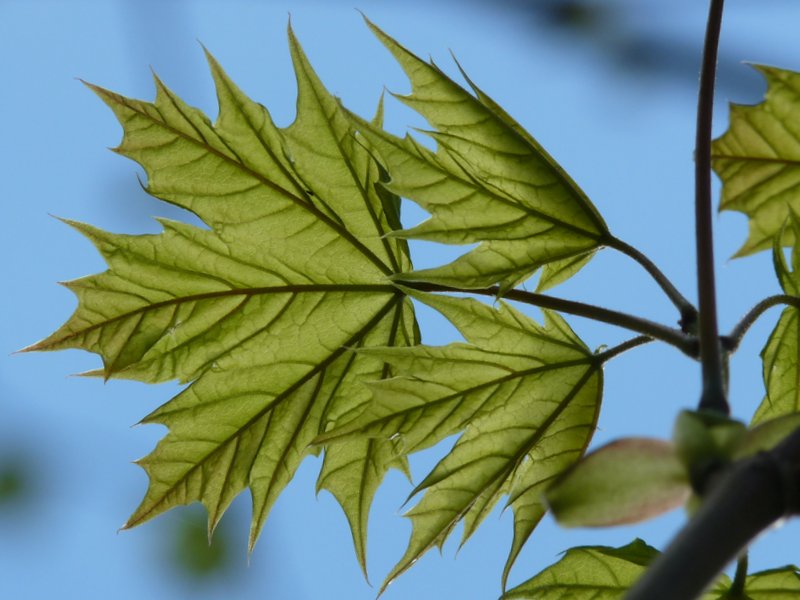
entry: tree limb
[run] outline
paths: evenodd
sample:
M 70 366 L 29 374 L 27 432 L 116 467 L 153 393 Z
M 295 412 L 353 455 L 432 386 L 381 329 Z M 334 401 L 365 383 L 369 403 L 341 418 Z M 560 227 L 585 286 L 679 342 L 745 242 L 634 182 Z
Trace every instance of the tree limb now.
M 711 490 L 698 511 L 626 596 L 626 600 L 687 600 L 698 598 L 728 564 L 739 556 L 752 540 L 782 517 L 800 512 L 800 428 L 771 450 L 734 463 L 713 482 Z

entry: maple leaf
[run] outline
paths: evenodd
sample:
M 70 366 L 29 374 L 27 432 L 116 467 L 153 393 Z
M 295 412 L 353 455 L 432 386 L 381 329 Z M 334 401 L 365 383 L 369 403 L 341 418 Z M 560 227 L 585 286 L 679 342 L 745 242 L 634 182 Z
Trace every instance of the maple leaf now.
M 141 422 L 167 425 L 169 432 L 152 453 L 139 461 L 151 480 L 146 495 L 125 526 L 135 526 L 175 506 L 200 501 L 208 508 L 210 532 L 236 495 L 248 487 L 254 501 L 250 540 L 251 549 L 275 500 L 305 456 L 316 452 L 309 442 L 334 424 L 357 416 L 371 396 L 360 380 L 385 378 L 392 373 L 380 358 L 353 351 L 359 347 L 416 344 L 418 335 L 410 301 L 386 278 L 411 267 L 405 241 L 384 235 L 399 226 L 399 199 L 377 184 L 387 176 L 372 156 L 368 141 L 357 136 L 338 101 L 325 90 L 289 28 L 290 47 L 298 85 L 297 119 L 285 129 L 275 127 L 267 110 L 244 95 L 209 54 L 208 58 L 218 94 L 219 114 L 216 124 L 173 94 L 157 77 L 155 103 L 130 99 L 95 86 L 90 86 L 113 111 L 124 128 L 124 139 L 116 151 L 144 166 L 149 194 L 194 212 L 209 229 L 162 219 L 163 232 L 155 235 L 117 235 L 75 222 L 69 222 L 94 243 L 109 265 L 106 272 L 65 283 L 78 297 L 78 309 L 59 330 L 27 350 L 84 349 L 101 355 L 104 368 L 91 374 L 155 383 L 175 379 L 192 384 Z M 359 561 L 364 569 L 367 515 L 374 492 L 389 467 L 407 468 L 388 443 L 356 439 L 333 454 L 327 452 L 318 484 L 336 495 L 350 522 Z
M 424 491 L 423 499 L 407 513 L 414 525 L 407 552 L 385 580 L 384 587 L 412 565 L 429 548 L 442 545 L 458 522 L 464 521 L 463 544 L 504 494 L 514 512 L 514 539 L 503 577 L 504 583 L 518 553 L 546 511 L 542 495 L 548 483 L 579 459 L 593 435 L 600 404 L 602 384 L 602 360 L 590 352 L 558 315 L 545 310 L 545 325 L 539 325 L 501 301 L 499 311 L 475 300 L 408 292 L 418 300 L 438 310 L 455 325 L 468 342 L 439 347 L 421 346 L 403 348 L 365 349 L 363 353 L 385 360 L 403 375 L 371 384 L 375 398 L 358 418 L 317 438 L 335 449 L 337 441 L 363 437 L 391 441 L 401 456 L 433 445 L 452 434 L 464 431 L 453 448 L 416 487 L 411 496 Z
M 601 216 L 580 189 L 538 143 L 495 102 L 467 78 L 474 95 L 462 88 L 432 63 L 424 62 L 368 21 L 369 27 L 399 62 L 412 83 L 413 94 L 397 98 L 423 116 L 436 130 L 425 132 L 437 143 L 437 152 L 430 151 L 410 137 L 398 138 L 353 115 L 359 128 L 376 147 L 391 174 L 387 189 L 416 202 L 432 214 L 431 218 L 415 227 L 393 233 L 401 237 L 453 244 L 480 243 L 476 248 L 447 265 L 402 275 L 404 281 L 425 281 L 459 287 L 482 288 L 499 282 L 502 290 L 511 289 L 548 263 L 560 263 L 546 278 L 546 288 L 574 274 L 601 246 L 614 242 Z
M 780 416 L 800 413 L 800 389 L 798 382 L 800 375 L 800 310 L 793 306 L 786 306 L 761 353 L 766 396 L 757 409 L 753 418 L 753 423 L 758 424 Z M 800 225 L 800 221 L 792 211 L 787 223 L 773 239 L 773 261 L 777 278 L 785 294 L 796 298 L 800 297 Z M 791 265 L 787 264 L 781 241 L 789 237 L 793 238 L 795 242 L 791 257 Z
M 772 239 L 780 233 L 791 210 L 800 213 L 800 130 L 797 125 L 800 114 L 800 73 L 759 65 L 754 66 L 766 79 L 768 87 L 764 102 L 754 106 L 730 105 L 730 128 L 712 144 L 713 166 L 723 183 L 720 209 L 738 211 L 747 215 L 749 222 L 749 237 L 734 256 L 744 256 L 773 247 Z M 786 244 L 792 244 L 793 232 L 787 231 Z
M 619 548 L 603 546 L 588 546 L 572 548 L 566 551 L 563 558 L 527 581 L 503 594 L 500 600 L 560 600 L 567 597 L 573 600 L 621 600 L 633 584 L 643 575 L 647 568 L 658 556 L 659 551 L 637 538 L 631 543 Z M 746 578 L 746 591 L 755 600 L 763 600 L 779 596 L 761 595 L 762 590 L 782 592 L 798 589 L 796 569 L 788 567 L 779 570 L 756 573 Z M 720 600 L 727 597 L 732 584 L 727 575 L 722 575 L 715 585 L 702 596 L 701 600 Z

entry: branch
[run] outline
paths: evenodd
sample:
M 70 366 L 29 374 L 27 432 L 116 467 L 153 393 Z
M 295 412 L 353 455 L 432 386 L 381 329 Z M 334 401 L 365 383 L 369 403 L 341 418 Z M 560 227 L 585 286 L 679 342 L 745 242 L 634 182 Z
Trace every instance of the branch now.
M 729 335 L 723 338 L 723 343 L 726 350 L 732 353 L 736 351 L 746 333 L 754 323 L 765 311 L 774 306 L 781 304 L 789 305 L 794 307 L 800 309 L 800 298 L 793 296 L 782 294 L 768 297 L 757 304 L 749 311 L 731 331 Z
M 653 278 L 680 312 L 681 316 L 680 323 L 682 331 L 686 333 L 693 331 L 697 321 L 697 310 L 692 303 L 683 296 L 669 279 L 650 259 L 636 248 L 613 236 L 607 242 L 607 246 L 614 249 L 631 258 L 641 265 Z
M 703 390 L 699 408 L 713 410 L 726 414 L 730 413 L 725 390 L 717 321 L 716 293 L 714 265 L 711 184 L 711 142 L 714 88 L 718 47 L 724 0 L 711 0 L 705 40 L 699 89 L 695 157 L 695 210 L 697 257 L 697 272 L 699 307 L 699 331 L 700 357 L 702 366 Z
M 624 313 L 588 304 L 521 290 L 512 290 L 502 295 L 498 286 L 475 289 L 457 288 L 424 282 L 405 281 L 395 279 L 395 283 L 408 288 L 425 292 L 451 292 L 482 295 L 496 298 L 501 296 L 508 299 L 542 308 L 550 309 L 622 327 L 649 337 L 663 341 L 674 346 L 692 358 L 697 358 L 697 346 L 695 338 L 680 331 L 649 320 Z
M 628 593 L 625 600 L 666 600 L 698 598 L 728 564 L 737 558 L 755 537 L 785 515 L 796 514 L 800 511 L 800 428 L 771 450 L 733 464 L 712 485 L 712 489 L 695 515 Z

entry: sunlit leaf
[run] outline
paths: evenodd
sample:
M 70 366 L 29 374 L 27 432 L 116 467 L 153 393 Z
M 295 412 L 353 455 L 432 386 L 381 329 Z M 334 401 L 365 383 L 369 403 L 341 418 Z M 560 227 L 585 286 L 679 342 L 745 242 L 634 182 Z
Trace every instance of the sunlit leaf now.
M 396 234 L 405 237 L 454 244 L 480 243 L 478 247 L 447 265 L 403 275 L 403 280 L 426 281 L 471 288 L 483 287 L 499 282 L 505 290 L 526 279 L 543 264 L 583 257 L 610 239 L 605 223 L 587 197 L 532 137 L 480 89 L 473 85 L 474 95 L 462 88 L 433 64 L 421 60 L 370 23 L 374 32 L 395 57 L 411 80 L 413 94 L 398 98 L 423 116 L 436 130 L 424 132 L 435 140 L 438 151 L 432 152 L 410 137 L 401 140 L 361 120 L 358 125 L 386 162 L 392 177 L 388 188 L 400 196 L 411 198 L 432 214 L 431 218 L 420 225 Z
M 732 105 L 730 109 L 730 123 L 728 131 L 714 142 L 712 153 L 714 168 L 723 183 L 721 209 L 738 211 L 746 214 L 749 221 L 749 237 L 735 256 L 745 256 L 771 247 L 775 236 L 779 234 L 791 211 L 800 212 L 800 73 L 757 64 L 756 68 L 766 79 L 768 88 L 764 102 L 754 106 Z M 787 232 L 784 243 L 791 243 L 794 238 L 793 232 Z
M 626 438 L 609 444 L 589 454 L 563 475 L 546 491 L 545 498 L 556 520 L 563 526 L 607 526 L 638 522 L 682 505 L 691 494 L 687 471 L 676 455 L 673 444 L 660 440 L 644 438 Z
M 151 480 L 146 496 L 126 525 L 134 526 L 175 506 L 200 501 L 207 507 L 212 529 L 235 496 L 249 486 L 253 499 L 252 546 L 275 500 L 309 450 L 311 440 L 332 425 L 357 416 L 371 396 L 360 382 L 392 375 L 380 358 L 353 351 L 362 346 L 403 346 L 418 341 L 410 302 L 386 278 L 411 267 L 404 241 L 384 235 L 399 226 L 399 199 L 377 184 L 387 176 L 374 159 L 367 141 L 357 136 L 343 110 L 317 79 L 291 31 L 290 46 L 298 84 L 298 117 L 287 129 L 276 128 L 265 108 L 243 94 L 209 55 L 219 102 L 219 116 L 215 125 L 156 80 L 157 95 L 154 103 L 133 100 L 91 85 L 116 114 L 125 132 L 117 152 L 138 162 L 146 169 L 148 193 L 198 214 L 209 229 L 162 219 L 163 232 L 155 235 L 118 235 L 71 223 L 98 247 L 110 270 L 65 284 L 78 296 L 78 309 L 65 325 L 30 350 L 81 348 L 102 355 L 104 378 L 128 378 L 152 383 L 175 379 L 192 384 L 142 421 L 167 425 L 169 432 L 150 455 L 139 461 Z M 367 513 L 374 491 L 389 466 L 406 467 L 388 443 L 354 440 L 326 458 L 319 484 L 337 496 L 350 521 L 360 562 L 364 565 Z
M 791 305 L 784 309 L 761 354 L 763 365 L 763 374 L 766 390 L 766 396 L 758 408 L 753 418 L 753 424 L 759 424 L 779 416 L 800 412 L 800 326 L 798 322 L 800 311 Z M 785 293 L 797 297 L 800 289 L 800 246 L 800 237 L 796 237 L 800 227 L 796 217 L 791 213 L 788 226 L 784 228 L 798 240 L 793 248 L 790 267 L 777 237 L 774 241 L 773 258 L 777 277 Z
M 800 597 L 800 573 L 796 566 L 787 566 L 781 568 L 764 571 L 747 576 L 745 586 L 745 593 L 753 600 L 788 600 L 793 598 Z
M 628 545 L 618 548 L 599 546 L 568 549 L 562 559 L 527 581 L 503 594 L 500 600 L 622 600 L 625 594 L 658 555 L 659 551 L 637 538 Z M 714 587 L 703 596 L 702 600 L 720 599 L 731 583 L 728 577 L 723 575 Z
M 391 441 L 400 456 L 428 447 L 455 433 L 463 431 L 455 446 L 411 493 L 425 492 L 421 501 L 407 513 L 414 526 L 407 553 L 387 577 L 387 584 L 430 548 L 441 545 L 459 521 L 465 521 L 464 541 L 505 494 L 514 512 L 514 541 L 505 574 L 546 509 L 541 496 L 549 482 L 580 458 L 593 433 L 600 404 L 602 377 L 599 361 L 556 314 L 545 311 L 545 323 L 541 326 L 500 301 L 498 310 L 471 299 L 415 294 L 416 298 L 443 313 L 460 331 L 468 342 L 446 346 L 364 350 L 365 354 L 387 361 L 403 376 L 372 384 L 374 400 L 358 419 L 319 438 L 327 443 L 359 437 Z
M 595 251 L 590 251 L 585 254 L 547 263 L 541 268 L 541 275 L 536 290 L 538 292 L 543 292 L 565 281 L 571 277 L 587 264 L 594 257 Z

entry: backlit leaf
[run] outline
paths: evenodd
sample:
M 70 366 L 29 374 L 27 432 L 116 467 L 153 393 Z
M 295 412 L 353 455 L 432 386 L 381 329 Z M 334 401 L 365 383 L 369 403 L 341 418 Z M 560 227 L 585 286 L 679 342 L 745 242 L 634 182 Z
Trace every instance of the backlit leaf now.
M 388 576 L 385 586 L 429 549 L 442 544 L 459 521 L 465 521 L 464 542 L 504 494 L 514 512 L 514 539 L 504 579 L 519 551 L 547 509 L 541 497 L 547 485 L 582 455 L 593 433 L 600 404 L 602 381 L 601 363 L 555 313 L 545 312 L 544 325 L 539 325 L 501 301 L 497 310 L 474 300 L 413 293 L 416 298 L 441 312 L 456 326 L 468 342 L 439 347 L 423 346 L 366 350 L 362 353 L 387 361 L 403 376 L 372 384 L 374 399 L 358 419 L 317 439 L 331 444 L 357 436 L 391 441 L 400 456 L 428 447 L 450 435 L 464 431 L 453 448 L 416 487 L 412 495 L 425 491 L 421 501 L 407 513 L 414 526 L 407 553 Z
M 763 365 L 763 374 L 766 390 L 766 396 L 758 408 L 753 418 L 753 424 L 758 424 L 783 415 L 800 413 L 800 335 L 800 326 L 797 321 L 800 313 L 796 307 L 788 306 L 783 311 L 761 354 Z M 800 238 L 796 237 L 800 227 L 794 213 L 791 213 L 790 226 L 785 227 L 797 240 L 792 252 L 791 266 L 787 264 L 786 257 L 777 237 L 774 239 L 773 258 L 777 277 L 785 293 L 796 297 L 800 288 L 800 271 L 798 267 L 800 263 Z
M 637 539 L 624 547 L 616 548 L 602 546 L 573 548 L 568 550 L 560 561 L 547 568 L 532 578 L 502 595 L 501 600 L 622 600 L 628 590 L 645 571 L 651 562 L 658 556 L 659 552 L 641 540 Z M 729 586 L 729 579 L 724 574 L 713 589 L 703 596 L 703 600 L 719 598 Z
M 163 232 L 155 235 L 116 235 L 77 223 L 71 223 L 97 246 L 110 269 L 66 284 L 78 297 L 79 307 L 65 325 L 30 350 L 86 349 L 102 356 L 104 378 L 128 378 L 152 383 L 175 379 L 192 384 L 142 421 L 167 425 L 169 432 L 150 455 L 139 461 L 151 479 L 145 498 L 126 524 L 132 527 L 178 505 L 201 501 L 209 511 L 209 528 L 213 528 L 235 496 L 249 486 L 253 498 L 252 547 L 273 503 L 310 450 L 309 443 L 329 427 L 357 416 L 371 396 L 360 381 L 387 378 L 392 372 L 379 357 L 355 352 L 356 347 L 409 345 L 418 342 L 411 304 L 386 277 L 411 268 L 405 241 L 385 236 L 399 225 L 399 199 L 377 184 L 387 175 L 375 161 L 367 141 L 357 136 L 339 103 L 323 88 L 290 30 L 290 45 L 298 86 L 297 119 L 287 129 L 276 128 L 265 108 L 244 96 L 209 55 L 219 102 L 219 118 L 213 125 L 205 115 L 184 103 L 156 78 L 156 102 L 137 101 L 90 85 L 115 113 L 125 132 L 117 152 L 140 163 L 146 169 L 148 193 L 196 213 L 209 229 L 162 219 Z M 343 506 L 352 527 L 358 558 L 364 566 L 367 514 L 375 490 L 389 466 L 407 468 L 388 442 L 353 440 L 326 457 L 319 485 L 331 491 Z
M 745 593 L 753 600 L 788 600 L 792 598 L 800 597 L 800 573 L 794 565 L 760 572 L 748 576 L 745 585 Z
M 800 212 L 800 73 L 758 65 L 754 67 L 766 78 L 768 87 L 765 100 L 756 106 L 731 105 L 729 130 L 714 142 L 712 152 L 713 166 L 723 183 L 720 209 L 738 211 L 746 214 L 749 220 L 749 237 L 735 256 L 745 256 L 771 247 L 775 236 L 779 234 L 791 211 Z M 793 232 L 788 232 L 783 242 L 789 244 L 794 238 Z
M 436 141 L 437 151 L 432 152 L 410 137 L 400 139 L 356 118 L 359 128 L 374 145 L 387 164 L 391 177 L 388 188 L 398 195 L 412 199 L 432 214 L 431 218 L 418 226 L 398 232 L 397 236 L 454 244 L 480 243 L 477 247 L 448 265 L 403 275 L 405 281 L 428 281 L 461 287 L 480 288 L 499 282 L 504 290 L 524 280 L 544 264 L 582 257 L 602 246 L 610 238 L 605 223 L 587 197 L 532 137 L 480 89 L 473 85 L 474 95 L 462 88 L 433 64 L 421 60 L 370 23 L 371 28 L 400 64 L 412 82 L 413 94 L 399 98 L 424 117 L 435 129 L 426 133 Z

